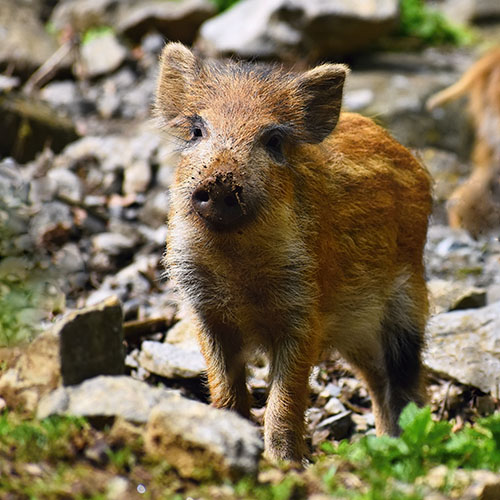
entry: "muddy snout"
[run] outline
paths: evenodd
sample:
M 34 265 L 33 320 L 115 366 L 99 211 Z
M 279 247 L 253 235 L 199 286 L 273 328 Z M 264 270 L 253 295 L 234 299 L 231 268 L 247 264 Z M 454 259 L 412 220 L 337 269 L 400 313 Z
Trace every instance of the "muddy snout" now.
M 244 199 L 243 186 L 236 181 L 231 173 L 224 173 L 209 177 L 197 186 L 193 192 L 191 198 L 192 205 L 197 214 L 214 228 L 230 230 L 235 228 L 245 221 L 248 216 L 248 211 Z

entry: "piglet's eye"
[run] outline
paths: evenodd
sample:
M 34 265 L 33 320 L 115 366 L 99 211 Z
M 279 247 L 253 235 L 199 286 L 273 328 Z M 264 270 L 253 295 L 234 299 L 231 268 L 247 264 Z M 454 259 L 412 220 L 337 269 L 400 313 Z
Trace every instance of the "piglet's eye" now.
M 268 139 L 266 143 L 266 147 L 270 150 L 275 151 L 281 151 L 282 143 L 282 139 L 279 135 L 275 134 L 276 135 L 273 135 Z
M 203 135 L 203 130 L 199 127 L 193 127 L 191 131 L 193 141 L 194 140 L 196 140 L 202 138 L 204 134 Z
M 283 153 L 283 142 L 284 140 L 282 135 L 278 132 L 271 132 L 264 138 L 263 142 L 264 146 L 267 151 L 275 160 L 280 162 L 284 160 Z

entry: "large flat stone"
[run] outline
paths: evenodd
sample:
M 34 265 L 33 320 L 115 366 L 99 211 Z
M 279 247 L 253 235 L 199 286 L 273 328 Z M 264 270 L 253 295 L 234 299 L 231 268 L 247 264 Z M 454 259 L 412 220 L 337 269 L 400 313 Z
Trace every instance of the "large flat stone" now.
M 500 396 L 500 301 L 489 306 L 477 309 L 470 309 L 439 314 L 430 320 L 428 328 L 428 345 L 424 359 L 426 364 L 434 371 L 454 379 L 464 384 L 476 387 L 497 398 Z
M 14 408 L 20 405 L 29 410 L 34 410 L 40 398 L 54 389 L 60 384 L 61 378 L 60 373 L 59 338 L 52 330 L 40 334 L 20 355 L 15 365 L 0 377 L 0 394 L 5 400 L 8 406 Z
M 39 18 L 39 9 L 35 2 L 29 2 L 36 5 L 29 5 L 25 2 L 6 0 L 0 0 L 0 72 L 6 69 L 25 76 L 29 75 L 45 62 L 57 49 L 56 41 L 44 28 L 43 24 Z
M 256 472 L 259 458 L 263 448 L 263 443 L 258 428 L 234 412 L 217 409 L 201 403 L 183 398 L 172 403 L 168 402 L 162 403 L 152 410 L 146 430 L 145 441 L 146 449 L 149 453 L 166 458 L 167 462 L 175 467 L 182 476 L 202 479 L 212 474 L 236 476 L 243 473 L 251 474 Z
M 152 373 L 169 378 L 189 378 L 198 377 L 206 370 L 206 364 L 197 346 L 191 345 L 176 345 L 151 341 L 144 341 L 142 345 L 141 351 L 139 355 L 139 363 L 143 368 Z
M 167 389 L 153 387 L 144 382 L 139 381 L 127 376 L 100 376 L 87 380 L 80 385 L 69 387 L 60 387 L 43 398 L 40 402 L 37 412 L 38 418 L 44 418 L 53 414 L 92 417 L 121 417 L 129 421 L 140 423 L 147 423 L 152 408 L 163 401 L 170 404 L 181 397 L 176 391 Z
M 397 20 L 398 2 L 391 0 L 378 0 L 369 2 L 340 0 L 310 0 L 306 2 L 298 0 L 243 0 L 224 13 L 204 23 L 200 30 L 199 44 L 210 55 L 228 55 L 233 54 L 246 58 L 256 57 L 264 59 L 275 58 L 293 60 L 300 56 L 312 60 L 352 53 L 368 47 L 379 37 L 390 32 Z
M 170 40 L 175 40 L 187 44 L 192 43 L 201 24 L 216 13 L 214 2 L 207 0 L 171 0 L 167 1 L 139 1 L 129 9 L 123 9 L 118 22 L 118 30 L 132 39 L 138 40 L 149 32 L 157 31 Z

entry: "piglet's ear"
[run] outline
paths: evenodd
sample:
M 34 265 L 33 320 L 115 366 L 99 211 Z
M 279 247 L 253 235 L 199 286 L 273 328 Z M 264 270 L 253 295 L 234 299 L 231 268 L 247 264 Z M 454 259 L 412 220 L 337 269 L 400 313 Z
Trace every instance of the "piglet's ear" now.
M 346 66 L 339 64 L 325 64 L 314 68 L 306 72 L 297 79 L 299 95 L 304 103 L 304 110 L 305 114 L 304 119 L 305 134 L 304 141 L 312 143 L 318 143 L 331 133 L 337 124 L 341 108 L 343 88 L 344 82 L 349 70 Z
M 186 47 L 179 43 L 169 43 L 164 48 L 160 60 L 160 70 L 157 85 L 155 104 L 155 113 L 162 121 L 169 122 L 181 114 L 186 107 L 186 97 L 190 86 L 200 72 L 200 63 L 193 53 Z

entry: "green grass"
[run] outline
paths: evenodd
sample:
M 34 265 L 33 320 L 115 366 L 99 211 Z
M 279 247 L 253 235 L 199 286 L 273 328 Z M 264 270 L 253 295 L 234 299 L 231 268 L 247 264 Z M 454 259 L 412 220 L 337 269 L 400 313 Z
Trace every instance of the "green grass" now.
M 397 34 L 402 37 L 408 37 L 420 40 L 423 44 L 434 45 L 448 44 L 457 45 L 461 45 L 471 43 L 473 39 L 472 32 L 467 28 L 451 22 L 441 13 L 426 6 L 424 0 L 400 0 L 400 20 Z
M 108 430 L 96 431 L 84 418 L 68 417 L 51 417 L 40 421 L 7 412 L 0 414 L 0 498 L 12 493 L 17 498 L 37 499 L 68 498 L 104 499 L 110 481 L 117 476 L 125 477 L 133 487 L 143 483 L 147 489 L 142 498 L 180 499 L 189 497 L 252 500 L 273 500 L 304 499 L 315 493 L 355 500 L 423 500 L 437 491 L 447 498 L 460 498 L 468 483 L 464 481 L 464 471 L 483 469 L 498 473 L 500 469 L 500 413 L 483 418 L 457 432 L 453 432 L 453 422 L 435 422 L 429 408 L 419 409 L 412 403 L 403 411 L 400 422 L 403 432 L 399 438 L 365 436 L 354 442 L 324 443 L 321 451 L 305 471 L 297 471 L 285 465 L 279 467 L 262 461 L 258 477 L 248 476 L 232 483 L 229 479 L 195 481 L 179 477 L 173 468 L 163 461 L 149 456 L 144 452 L 141 441 L 117 444 Z M 108 446 L 107 460 L 98 464 L 86 457 L 85 450 L 103 442 Z M 426 479 L 439 468 L 441 480 L 437 486 Z M 34 477 L 27 464 L 39 465 L 42 472 Z
M 64 417 L 54 416 L 40 421 L 34 420 L 26 420 L 18 418 L 12 413 L 5 413 L 0 416 L 0 455 L 9 455 L 14 461 L 31 462 L 49 461 L 53 462 L 74 457 L 75 451 L 75 442 L 80 440 L 89 430 L 89 426 L 83 418 L 75 417 Z
M 430 470 L 439 465 L 445 465 L 449 470 L 448 488 L 453 486 L 453 474 L 458 468 L 467 470 L 486 469 L 495 472 L 500 471 L 500 414 L 481 419 L 473 426 L 468 425 L 458 433 L 452 433 L 452 422 L 433 422 L 429 408 L 419 409 L 412 403 L 403 411 L 400 421 L 403 432 L 400 438 L 367 436 L 354 443 L 343 441 L 337 446 L 325 442 L 322 448 L 327 454 L 336 456 L 344 470 L 347 466 L 365 487 L 365 492 L 347 492 L 342 484 L 337 479 L 334 469 L 327 470 L 324 475 L 324 480 L 331 494 L 347 494 L 346 498 L 360 499 L 417 499 L 424 498 L 418 487 L 408 492 L 405 485 L 413 485 L 417 479 L 426 475 Z
M 297 474 L 288 474 L 282 480 L 275 484 L 259 484 L 255 478 L 248 477 L 239 481 L 234 487 L 235 498 L 262 500 L 286 500 L 294 498 L 307 498 L 307 485 L 305 480 Z
M 481 266 L 473 266 L 469 267 L 466 267 L 460 268 L 455 271 L 455 277 L 458 279 L 465 279 L 470 276 L 480 276 L 483 272 L 483 267 Z
M 239 0 L 212 0 L 216 6 L 220 13 L 221 12 L 228 9 L 235 4 L 239 2 Z
M 110 34 L 114 34 L 114 29 L 109 26 L 100 26 L 91 28 L 84 33 L 82 37 L 82 46 L 97 38 Z
M 34 290 L 22 283 L 11 283 L 0 280 L 0 347 L 5 346 L 10 346 L 31 340 L 36 335 L 37 331 L 36 325 L 33 322 L 31 312 L 36 311 L 38 299 Z
M 33 320 L 38 308 L 39 296 L 38 289 L 30 280 L 33 275 L 33 259 L 21 256 L 21 252 L 13 242 L 19 235 L 19 228 L 16 228 L 16 221 L 18 217 L 17 211 L 23 208 L 23 202 L 19 200 L 5 202 L 3 198 L 4 193 L 0 192 L 0 347 L 9 346 L 31 340 L 37 332 Z

